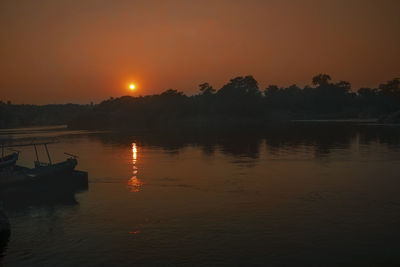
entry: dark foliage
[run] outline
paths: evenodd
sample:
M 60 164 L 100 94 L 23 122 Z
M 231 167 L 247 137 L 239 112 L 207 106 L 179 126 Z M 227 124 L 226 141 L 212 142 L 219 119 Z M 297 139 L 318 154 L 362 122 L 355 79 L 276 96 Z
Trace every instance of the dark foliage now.
M 29 126 L 57 125 L 66 124 L 74 118 L 81 115 L 91 109 L 91 106 L 87 105 L 68 104 L 60 105 L 46 105 L 42 106 L 34 105 L 14 105 L 9 101 L 6 103 L 0 100 L 0 129 L 3 128 L 22 127 Z
M 358 118 L 376 118 L 383 117 L 400 110 L 400 79 L 394 79 L 373 89 L 369 88 L 361 88 L 356 92 L 352 91 L 351 84 L 345 81 L 331 82 L 331 77 L 326 74 L 320 74 L 312 78 L 312 86 L 306 86 L 302 88 L 296 85 L 292 85 L 288 87 L 279 87 L 275 85 L 271 85 L 261 91 L 256 80 L 251 76 L 237 77 L 231 80 L 217 91 L 207 83 L 199 84 L 200 93 L 193 96 L 187 96 L 180 92 L 170 89 L 161 94 L 141 97 L 131 97 L 111 98 L 95 106 L 93 110 L 73 120 L 69 125 L 73 128 L 109 128 L 140 129 L 193 128 L 222 127 L 227 128 L 231 127 L 236 128 L 244 126 L 256 126 L 264 124 L 269 121 L 280 121 L 298 119 L 335 119 Z
M 307 119 L 385 118 L 397 122 L 400 118 L 400 79 L 396 78 L 380 85 L 376 88 L 361 88 L 356 92 L 351 88 L 351 84 L 345 81 L 333 82 L 330 76 L 326 74 L 319 74 L 312 78 L 312 86 L 301 87 L 293 85 L 284 88 L 273 84 L 260 91 L 258 83 L 252 76 L 235 77 L 217 91 L 208 83 L 199 84 L 200 93 L 192 96 L 187 96 L 183 93 L 173 89 L 167 90 L 161 94 L 137 97 L 126 96 L 118 98 L 111 98 L 96 105 L 72 105 L 74 104 L 37 106 L 31 105 L 13 105 L 9 103 L 0 102 L 0 128 L 37 125 L 67 124 L 72 128 L 95 129 L 103 128 L 130 129 L 199 128 L 236 128 L 244 126 L 258 126 L 273 121 L 279 121 Z

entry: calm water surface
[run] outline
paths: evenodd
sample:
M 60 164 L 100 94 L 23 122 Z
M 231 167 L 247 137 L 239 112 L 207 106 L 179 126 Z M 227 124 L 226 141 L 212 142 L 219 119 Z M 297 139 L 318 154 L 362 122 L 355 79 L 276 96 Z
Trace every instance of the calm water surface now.
M 49 192 L 49 196 L 39 194 L 17 202 L 3 201 L 3 208 L 10 219 L 12 233 L 3 261 L 4 266 L 192 266 L 310 265 L 325 266 L 350 265 L 388 266 L 400 263 L 400 176 L 400 129 L 393 127 L 365 126 L 317 126 L 313 127 L 295 127 L 269 130 L 259 134 L 204 133 L 146 134 L 87 133 L 45 128 L 0 131 L 2 137 L 24 138 L 57 136 L 60 142 L 49 146 L 54 161 L 64 160 L 63 151 L 79 155 L 78 169 L 89 172 L 89 189 L 66 193 Z M 20 165 L 33 166 L 34 152 L 32 148 L 23 148 L 20 159 Z M 45 151 L 40 151 L 41 158 L 45 160 Z

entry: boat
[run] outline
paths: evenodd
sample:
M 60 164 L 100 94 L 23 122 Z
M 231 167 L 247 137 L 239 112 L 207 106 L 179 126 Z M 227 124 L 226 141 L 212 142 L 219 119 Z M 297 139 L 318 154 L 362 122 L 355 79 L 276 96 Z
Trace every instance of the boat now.
M 76 155 L 65 153 L 68 157 L 66 160 L 58 163 L 53 163 L 48 150 L 47 145 L 55 142 L 43 142 L 39 143 L 17 144 L 4 145 L 2 146 L 8 148 L 12 147 L 29 146 L 33 146 L 36 154 L 36 159 L 34 162 L 35 168 L 30 168 L 22 166 L 9 164 L 0 170 L 0 188 L 8 187 L 22 184 L 29 185 L 34 184 L 65 181 L 65 177 L 71 177 L 71 181 L 76 178 L 80 182 L 87 182 L 87 174 L 88 173 L 74 170 L 78 163 Z M 39 157 L 37 149 L 38 145 L 44 145 L 48 158 L 48 162 L 43 162 L 39 161 Z
M 13 153 L 8 155 L 0 157 L 0 169 L 8 168 L 14 166 L 15 166 L 16 163 L 18 159 L 19 155 L 19 153 Z

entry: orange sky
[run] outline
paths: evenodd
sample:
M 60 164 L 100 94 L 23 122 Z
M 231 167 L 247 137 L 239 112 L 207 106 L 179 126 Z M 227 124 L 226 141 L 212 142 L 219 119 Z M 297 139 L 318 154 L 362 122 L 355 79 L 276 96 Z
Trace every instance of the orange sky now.
M 191 94 L 197 92 L 199 83 L 208 82 L 218 89 L 231 78 L 240 75 L 253 75 L 263 88 L 270 84 L 287 85 L 295 83 L 299 85 L 309 84 L 313 75 L 322 72 L 329 73 L 333 78 L 350 81 L 354 87 L 373 86 L 400 75 L 400 1 L 396 0 L 266 0 L 262 1 L 250 0 L 175 1 L 81 0 L 0 0 L 0 99 L 20 103 L 61 103 L 72 102 L 81 103 L 98 102 L 111 96 L 153 94 L 172 88 Z M 132 93 L 127 90 L 127 82 L 137 83 L 137 90 Z

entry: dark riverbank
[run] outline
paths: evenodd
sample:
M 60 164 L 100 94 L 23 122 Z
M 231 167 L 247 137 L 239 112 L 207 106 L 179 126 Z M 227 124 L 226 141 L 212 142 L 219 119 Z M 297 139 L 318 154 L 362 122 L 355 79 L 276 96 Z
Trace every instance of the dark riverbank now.
M 351 87 L 350 83 L 342 81 L 334 83 L 330 81 L 329 75 L 319 74 L 312 79 L 314 87 L 306 86 L 302 88 L 295 85 L 287 87 L 269 86 L 263 90 L 259 90 L 258 83 L 252 76 L 236 77 L 217 91 L 206 83 L 200 85 L 200 94 L 188 96 L 181 92 L 170 89 L 158 95 L 151 95 L 140 97 L 134 97 L 126 96 L 118 98 L 111 98 L 102 102 L 71 120 L 68 125 L 71 129 L 103 129 L 136 130 L 148 129 L 166 130 L 180 128 L 202 129 L 218 128 L 263 127 L 270 124 L 281 123 L 296 120 L 344 120 L 353 119 L 362 120 L 379 118 L 379 121 L 393 123 L 400 122 L 400 80 L 396 79 L 380 85 L 378 89 L 360 88 L 356 93 Z
M 67 104 L 37 105 L 33 105 L 5 103 L 0 101 L 0 129 L 24 127 L 41 126 L 65 125 L 75 118 L 89 111 L 93 107 L 90 105 Z
M 10 103 L 0 102 L 0 128 L 69 124 L 67 125 L 71 129 L 157 130 L 190 129 L 209 129 L 262 128 L 275 124 L 284 124 L 291 121 L 326 120 L 377 120 L 381 123 L 388 123 L 393 124 L 400 123 L 400 79 L 394 79 L 382 84 L 377 88 L 360 88 L 356 91 L 352 88 L 350 83 L 344 81 L 332 82 L 330 76 L 325 74 L 320 74 L 312 78 L 313 86 L 307 86 L 301 87 L 294 85 L 287 87 L 269 86 L 263 90 L 259 88 L 258 83 L 252 76 L 238 77 L 232 79 L 217 91 L 207 83 L 200 84 L 200 94 L 189 96 L 176 90 L 170 89 L 160 94 L 135 97 L 125 96 L 117 98 L 111 98 L 96 105 L 78 105 L 74 104 L 37 106 L 33 105 L 14 105 Z

